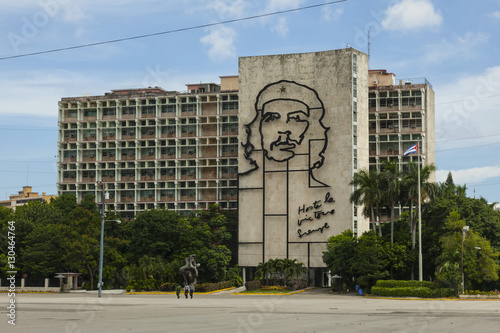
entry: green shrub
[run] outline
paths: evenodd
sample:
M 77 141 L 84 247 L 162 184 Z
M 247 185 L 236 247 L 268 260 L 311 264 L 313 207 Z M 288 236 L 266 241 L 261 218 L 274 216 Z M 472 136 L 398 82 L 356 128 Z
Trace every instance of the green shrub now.
M 379 287 L 390 288 L 404 288 L 402 287 L 419 288 L 424 287 L 433 289 L 437 287 L 435 285 L 433 282 L 427 281 L 401 280 L 378 280 L 375 286 Z
M 249 281 L 245 283 L 245 286 L 246 290 L 250 291 L 254 290 L 261 289 L 262 285 L 261 280 L 256 280 L 252 281 Z
M 160 286 L 160 290 L 163 291 L 175 291 L 175 289 L 178 284 L 178 283 L 171 282 L 168 282 L 164 283 Z
M 465 293 L 465 295 L 499 295 L 499 293 L 494 291 L 489 291 L 471 290 L 466 290 Z
M 235 276 L 232 280 L 234 286 L 237 287 L 241 287 L 243 284 L 243 280 L 241 276 Z
M 297 290 L 304 289 L 308 287 L 308 280 L 306 279 L 296 279 L 288 281 L 287 286 L 288 286 L 290 290 Z
M 210 283 L 206 283 L 196 284 L 195 286 L 195 290 L 201 292 L 209 292 L 223 289 L 230 288 L 234 285 L 232 281 L 221 281 L 223 282 Z
M 407 287 L 389 288 L 377 286 L 373 286 L 371 291 L 374 296 L 404 297 L 410 297 L 433 298 L 450 297 L 454 296 L 453 290 L 446 288 L 412 287 Z

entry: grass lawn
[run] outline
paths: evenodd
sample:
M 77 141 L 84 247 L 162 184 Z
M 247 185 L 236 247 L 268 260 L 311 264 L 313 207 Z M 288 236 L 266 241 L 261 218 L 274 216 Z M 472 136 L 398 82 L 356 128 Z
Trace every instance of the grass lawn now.
M 278 286 L 274 286 L 270 287 L 265 286 L 260 289 L 258 289 L 250 291 L 246 290 L 241 292 L 242 293 L 246 293 L 265 294 L 285 294 L 297 292 L 298 291 L 290 290 L 290 289 Z

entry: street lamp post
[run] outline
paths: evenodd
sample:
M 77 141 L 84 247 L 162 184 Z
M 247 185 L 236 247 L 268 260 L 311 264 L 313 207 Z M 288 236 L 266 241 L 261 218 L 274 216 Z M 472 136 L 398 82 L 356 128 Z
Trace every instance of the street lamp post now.
M 98 298 L 101 298 L 102 294 L 102 288 L 103 284 L 102 282 L 103 262 L 103 258 L 104 236 L 104 225 L 106 221 L 105 218 L 105 196 L 106 198 L 104 184 L 102 184 L 101 209 L 101 225 L 100 246 L 100 250 L 99 271 L 98 294 Z M 109 222 L 113 221 L 119 223 L 122 221 L 118 220 L 108 220 Z
M 462 230 L 462 251 L 461 260 L 462 286 L 462 294 L 466 293 L 465 292 L 464 265 L 464 245 L 466 233 L 469 231 L 469 226 L 464 226 Z

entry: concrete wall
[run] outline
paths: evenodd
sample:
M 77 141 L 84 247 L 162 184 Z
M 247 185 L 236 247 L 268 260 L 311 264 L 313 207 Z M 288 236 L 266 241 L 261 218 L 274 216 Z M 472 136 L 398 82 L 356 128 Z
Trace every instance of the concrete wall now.
M 239 81 L 238 76 L 222 76 L 220 77 L 221 81 L 221 91 L 228 91 L 237 90 L 239 89 L 238 85 Z
M 297 259 L 309 267 L 324 267 L 322 255 L 329 237 L 355 227 L 354 208 L 348 200 L 353 188 L 349 184 L 354 172 L 354 130 L 357 136 L 357 169 L 368 169 L 368 124 L 367 89 L 368 71 L 366 54 L 350 49 L 311 53 L 247 57 L 240 58 L 239 69 L 240 133 L 239 141 L 244 145 L 239 154 L 239 265 L 243 267 L 253 267 L 272 258 L 284 258 Z M 359 233 L 368 229 L 368 221 L 358 214 L 357 228 Z M 357 101 L 357 124 L 353 120 L 353 101 Z M 357 96 L 353 97 L 353 77 L 356 78 Z M 356 54 L 357 68 L 353 75 L 353 54 Z

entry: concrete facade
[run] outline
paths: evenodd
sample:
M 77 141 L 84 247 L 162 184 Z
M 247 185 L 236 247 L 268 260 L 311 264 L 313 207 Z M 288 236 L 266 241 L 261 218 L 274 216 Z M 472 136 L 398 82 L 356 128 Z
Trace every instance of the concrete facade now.
M 418 143 L 420 159 L 423 165 L 435 164 L 435 101 L 434 92 L 431 85 L 425 78 L 396 80 L 395 75 L 384 70 L 369 70 L 369 131 L 370 169 L 380 170 L 383 163 L 387 161 L 397 161 L 402 169 L 410 160 L 418 164 L 419 158 L 416 154 L 405 157 L 403 155 L 406 149 L 413 145 Z M 433 173 L 429 181 L 435 181 L 435 174 Z
M 354 49 L 346 49 L 312 53 L 247 57 L 240 58 L 239 69 L 239 91 L 240 111 L 239 140 L 242 146 L 239 152 L 239 267 L 255 267 L 261 262 L 276 258 L 296 259 L 310 268 L 326 267 L 321 257 L 329 237 L 350 228 L 359 234 L 368 230 L 369 221 L 360 214 L 363 208 L 354 206 L 348 201 L 353 188 L 349 184 L 358 169 L 368 169 L 368 78 L 367 55 Z
M 58 197 L 55 195 L 48 195 L 44 192 L 40 195 L 36 192 L 32 192 L 32 186 L 23 186 L 23 190 L 19 191 L 17 195 L 10 195 L 8 200 L 0 201 L 0 205 L 7 208 L 16 209 L 16 207 L 22 206 L 31 202 L 41 201 L 42 202 L 50 202 L 51 199 Z
M 58 194 L 74 194 L 80 202 L 87 193 L 94 196 L 100 205 L 101 192 L 99 183 L 105 183 L 109 198 L 105 199 L 106 210 L 115 210 L 123 219 L 133 219 L 138 212 L 155 208 L 172 210 L 182 214 L 190 214 L 193 210 L 209 208 L 213 203 L 224 209 L 235 209 L 237 201 L 238 102 L 237 77 L 221 77 L 221 85 L 212 83 L 187 84 L 187 92 L 167 91 L 157 87 L 151 88 L 114 90 L 101 96 L 67 97 L 59 101 L 59 115 Z

